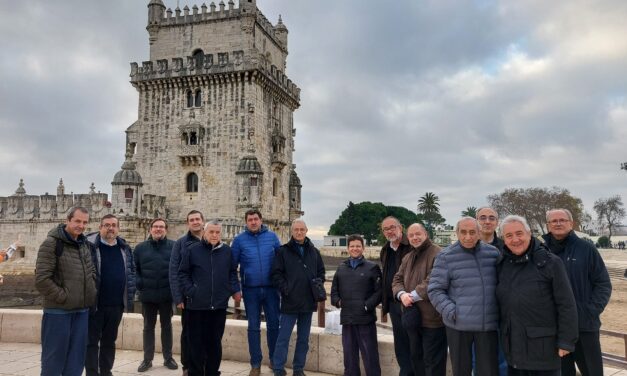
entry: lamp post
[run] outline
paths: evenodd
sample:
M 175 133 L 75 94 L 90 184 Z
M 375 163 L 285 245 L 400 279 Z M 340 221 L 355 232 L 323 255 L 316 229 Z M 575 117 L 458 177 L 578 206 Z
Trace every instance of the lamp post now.
M 627 162 L 623 162 L 622 164 L 621 162 L 621 170 L 627 170 Z

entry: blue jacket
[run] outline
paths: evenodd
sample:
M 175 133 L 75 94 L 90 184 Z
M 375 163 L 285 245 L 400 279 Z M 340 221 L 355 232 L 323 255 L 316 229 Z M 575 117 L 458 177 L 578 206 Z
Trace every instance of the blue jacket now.
M 179 278 L 178 274 L 181 261 L 181 256 L 184 251 L 185 250 L 195 243 L 200 242 L 200 239 L 194 236 L 189 232 L 180 238 L 175 242 L 173 247 L 169 265 L 169 280 L 173 303 L 176 305 L 184 303 L 184 295 L 182 289 L 182 287 L 179 282 Z
M 267 225 L 262 225 L 258 233 L 252 233 L 247 229 L 235 237 L 231 246 L 236 264 L 240 265 L 240 275 L 242 287 L 271 287 L 273 286 L 270 276 L 276 253 L 281 246 L 281 244 L 276 234 L 268 229 Z
M 125 291 L 124 307 L 126 311 L 131 312 L 133 309 L 133 305 L 136 288 L 136 276 L 135 265 L 133 255 L 131 248 L 122 237 L 117 237 L 118 244 L 119 244 L 122 251 L 122 255 L 125 265 L 126 282 Z M 88 234 L 87 239 L 90 244 L 91 255 L 96 271 L 96 283 L 97 291 L 100 291 L 101 259 L 101 255 L 99 246 L 101 243 L 101 238 L 99 232 Z M 96 304 L 97 306 L 98 299 L 96 299 Z
M 166 238 L 156 241 L 150 236 L 147 240 L 137 245 L 135 249 L 135 258 L 137 277 L 137 288 L 139 292 L 139 300 L 143 303 L 162 303 L 171 302 L 172 296 L 169 280 L 169 268 L 171 252 L 175 242 Z
M 428 288 L 428 293 L 431 303 L 441 315 L 446 326 L 461 331 L 476 331 L 483 332 L 496 330 L 498 326 L 499 312 L 495 292 L 497 283 L 496 266 L 499 252 L 495 247 L 479 241 L 473 250 L 464 249 L 459 241 L 444 249 L 437 257 L 432 270 Z
M 186 299 L 185 308 L 192 310 L 209 310 L 226 309 L 231 295 L 240 291 L 237 275 L 237 265 L 233 260 L 231 248 L 224 243 L 220 243 L 214 247 L 203 239 L 190 245 L 182 254 L 179 270 L 179 280 Z
M 565 238 L 565 247 L 561 249 L 553 244 L 554 240 L 549 233 L 542 236 L 548 248 L 562 260 L 565 266 L 577 306 L 578 319 L 580 331 L 598 331 L 601 325 L 600 316 L 610 299 L 612 288 L 608 272 L 602 258 L 594 245 L 578 237 L 573 231 Z

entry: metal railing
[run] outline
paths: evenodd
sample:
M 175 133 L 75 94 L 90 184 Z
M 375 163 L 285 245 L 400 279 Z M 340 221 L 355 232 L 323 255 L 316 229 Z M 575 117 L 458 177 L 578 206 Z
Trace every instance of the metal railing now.
M 600 329 L 600 333 L 601 335 L 623 339 L 624 349 L 625 352 L 622 356 L 620 355 L 604 352 L 602 352 L 603 359 L 604 363 L 615 366 L 618 366 L 622 368 L 627 368 L 627 333 L 623 333 L 607 330 Z

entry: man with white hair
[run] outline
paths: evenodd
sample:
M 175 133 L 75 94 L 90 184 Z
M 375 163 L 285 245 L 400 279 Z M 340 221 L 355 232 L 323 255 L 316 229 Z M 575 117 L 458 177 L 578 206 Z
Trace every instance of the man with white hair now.
M 498 346 L 497 336 L 498 310 L 495 293 L 497 281 L 496 274 L 496 262 L 500 252 L 496 248 L 479 240 L 480 227 L 475 218 L 463 217 L 456 225 L 458 241 L 440 252 L 435 261 L 428 287 L 428 294 L 431 302 L 441 315 L 445 326 L 454 376 L 470 376 L 472 372 L 472 348 L 474 343 L 477 374 L 483 376 L 495 376 L 499 375 L 497 362 Z
M 546 214 L 547 226 L 549 233 L 543 236 L 545 243 L 554 254 L 561 258 L 566 268 L 577 306 L 579 330 L 579 338 L 574 352 L 562 358 L 562 376 L 575 376 L 575 362 L 583 376 L 594 376 L 603 374 L 603 368 L 599 334 L 601 324 L 600 316 L 609 301 L 612 289 L 608 273 L 602 258 L 594 245 L 578 237 L 573 230 L 573 217 L 568 209 L 551 209 Z
M 272 283 L 279 290 L 281 297 L 279 332 L 272 362 L 274 374 L 280 376 L 286 375 L 284 367 L 287 360 L 289 343 L 294 326 L 297 325 L 297 337 L 293 361 L 293 375 L 299 376 L 304 375 L 303 371 L 309 346 L 308 346 L 312 317 L 317 307 L 317 302 L 312 292 L 312 280 L 316 279 L 316 283 L 324 283 L 325 270 L 323 261 L 319 251 L 306 235 L 308 230 L 304 221 L 296 218 L 291 225 L 291 238 L 289 242 L 280 247 L 275 257 L 271 274 Z

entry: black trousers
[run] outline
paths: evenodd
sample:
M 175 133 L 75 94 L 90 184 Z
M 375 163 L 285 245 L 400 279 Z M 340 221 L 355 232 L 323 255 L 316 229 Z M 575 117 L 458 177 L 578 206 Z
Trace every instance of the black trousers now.
M 119 325 L 121 321 L 124 308 L 123 306 L 109 306 L 107 307 L 99 307 L 95 313 L 89 315 L 88 330 L 88 343 L 85 360 L 85 368 L 87 376 L 108 376 L 112 374 L 111 372 L 115 358 L 115 342 L 117 338 Z
M 370 324 L 358 325 L 342 325 L 342 341 L 344 361 L 344 376 L 360 376 L 360 351 L 363 358 L 364 367 L 367 376 L 381 376 L 381 372 L 378 348 L 376 325 L 374 322 Z
M 472 349 L 474 343 L 476 362 L 476 367 L 477 375 L 486 376 L 498 376 L 498 340 L 496 331 L 482 332 L 460 331 L 447 327 L 446 330 L 447 339 L 450 351 L 450 355 L 454 376 L 470 376 L 472 373 Z
M 396 301 L 390 301 L 389 310 L 388 314 L 391 320 L 392 324 L 394 344 L 394 349 L 397 361 L 400 368 L 399 376 L 414 376 L 412 365 L 410 349 L 410 340 L 407 331 L 402 327 L 401 316 L 401 303 Z
M 420 332 L 416 331 L 407 332 L 410 341 L 411 357 L 414 375 L 419 376 L 446 376 L 447 348 L 446 330 L 445 327 L 437 328 L 425 328 L 423 327 Z
M 171 319 L 173 314 L 172 302 L 158 303 L 146 303 L 142 302 L 142 313 L 144 320 L 143 338 L 144 352 L 144 360 L 148 361 L 152 361 L 154 357 L 155 347 L 155 329 L 157 314 L 159 315 L 161 328 L 161 341 L 164 360 L 172 359 L 172 348 L 173 340 Z
M 508 376 L 560 376 L 560 373 L 561 374 L 559 369 L 555 370 L 544 370 L 540 371 L 532 370 L 521 370 L 515 369 L 511 367 L 508 367 Z M 602 374 L 598 375 L 601 376 Z
M 180 338 L 181 354 L 181 362 L 183 370 L 187 370 L 189 367 L 189 347 L 188 342 L 189 344 L 187 321 L 187 315 L 188 313 L 186 309 L 181 309 L 181 325 L 182 329 Z
M 561 363 L 562 367 L 561 370 L 563 376 L 576 376 L 575 363 L 579 369 L 582 376 L 590 376 L 603 375 L 603 367 L 599 331 L 591 332 L 580 332 L 578 340 L 576 343 L 575 351 L 562 358 Z
M 220 375 L 220 367 L 222 355 L 222 345 L 221 343 L 225 328 L 226 316 L 226 309 L 219 310 L 187 310 L 187 325 L 189 329 L 189 356 L 188 361 L 189 365 L 188 372 L 188 376 L 213 376 Z

